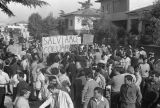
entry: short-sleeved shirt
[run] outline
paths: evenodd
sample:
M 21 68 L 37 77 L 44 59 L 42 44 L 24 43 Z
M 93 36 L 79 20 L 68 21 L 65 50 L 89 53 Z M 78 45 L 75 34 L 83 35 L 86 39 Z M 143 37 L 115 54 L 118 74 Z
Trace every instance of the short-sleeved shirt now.
M 4 84 L 8 83 L 10 79 L 9 78 L 8 74 L 4 72 L 1 70 L 0 71 L 0 87 L 4 87 L 5 85 Z
M 42 85 L 41 86 L 41 82 L 45 81 L 45 77 L 41 72 L 38 76 L 37 74 L 36 85 L 36 89 L 39 90 L 40 90 Z
M 147 62 L 146 64 L 140 64 L 140 73 L 143 78 L 145 78 L 149 76 L 150 66 Z
M 28 100 L 23 97 L 19 97 L 15 105 L 15 108 L 30 108 Z

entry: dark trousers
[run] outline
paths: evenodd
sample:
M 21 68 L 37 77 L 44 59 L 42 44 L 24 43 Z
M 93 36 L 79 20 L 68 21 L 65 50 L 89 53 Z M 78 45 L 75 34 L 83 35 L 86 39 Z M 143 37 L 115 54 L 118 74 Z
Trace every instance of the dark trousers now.
M 40 90 L 36 90 L 36 98 L 38 99 L 39 94 Z
M 144 96 L 145 88 L 147 78 L 142 78 L 142 82 L 141 82 L 140 87 L 141 91 L 143 97 Z
M 122 101 L 121 106 L 121 108 L 136 108 L 136 107 L 135 103 L 123 103 Z
M 120 108 L 120 92 L 111 92 L 111 108 Z
M 0 108 L 6 108 L 4 106 L 5 94 L 5 87 L 0 87 Z
M 13 96 L 12 100 L 14 103 L 15 98 L 16 100 L 17 91 L 17 87 L 13 87 Z

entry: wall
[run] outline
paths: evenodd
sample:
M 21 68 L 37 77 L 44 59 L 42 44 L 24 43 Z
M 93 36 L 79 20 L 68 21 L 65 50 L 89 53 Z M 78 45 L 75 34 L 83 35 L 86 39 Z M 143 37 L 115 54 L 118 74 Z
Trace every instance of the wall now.
M 148 6 L 154 4 L 152 3 L 156 1 L 154 0 L 129 0 L 129 5 L 130 3 L 129 9 L 130 11 L 140 8 Z
M 114 8 L 113 13 L 121 12 L 125 12 L 128 11 L 128 6 L 127 2 L 128 4 L 127 0 L 114 0 L 113 8 L 114 6 L 113 10 Z
M 87 25 L 85 26 L 82 25 L 82 22 L 84 18 L 79 16 L 76 16 L 75 19 L 75 30 L 89 30 L 89 27 Z M 90 21 L 89 22 L 93 27 L 93 24 L 92 20 L 89 20 L 90 18 L 86 18 L 86 19 Z
M 73 16 L 67 16 L 68 22 L 68 30 L 75 30 L 75 17 Z M 71 24 L 71 19 L 72 21 L 72 27 Z
M 109 14 L 115 13 L 128 11 L 129 10 L 128 5 L 128 0 L 104 0 L 106 1 L 102 1 L 101 5 L 102 11 L 103 9 L 105 13 L 106 12 Z

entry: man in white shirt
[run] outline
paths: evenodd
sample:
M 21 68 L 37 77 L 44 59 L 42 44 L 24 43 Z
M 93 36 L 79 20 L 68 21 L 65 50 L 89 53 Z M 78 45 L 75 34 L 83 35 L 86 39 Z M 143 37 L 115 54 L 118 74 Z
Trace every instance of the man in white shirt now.
M 56 85 L 51 84 L 51 85 L 48 86 L 49 91 L 52 93 L 52 96 L 42 104 L 39 108 L 46 108 L 49 104 L 50 106 L 50 108 L 56 108 L 54 107 L 59 108 L 74 108 L 73 102 L 72 101 L 68 93 L 64 91 L 60 91 L 62 90 L 58 89 L 58 86 Z
M 4 64 L 0 64 L 0 108 L 4 108 L 4 104 L 5 94 L 5 87 L 9 82 L 10 80 L 8 74 L 2 71 L 3 65 Z
M 30 108 L 29 104 L 28 99 L 30 95 L 30 91 L 26 89 L 22 90 L 20 92 L 20 97 L 16 100 L 15 104 L 15 108 Z
M 37 70 L 37 74 L 36 77 L 37 75 L 36 82 L 35 88 L 36 86 L 35 90 L 36 88 L 36 94 L 38 100 L 38 96 L 40 91 L 43 87 L 45 82 L 45 77 L 42 73 L 40 69 L 42 68 L 38 68 Z

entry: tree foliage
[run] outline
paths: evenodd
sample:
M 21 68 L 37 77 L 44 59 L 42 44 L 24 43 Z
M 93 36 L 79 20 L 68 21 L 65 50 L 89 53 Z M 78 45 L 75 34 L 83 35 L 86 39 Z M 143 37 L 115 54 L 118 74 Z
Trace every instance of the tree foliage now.
M 12 10 L 9 9 L 8 4 L 13 3 L 11 2 L 16 3 L 18 3 L 31 8 L 31 7 L 35 7 L 34 8 L 38 6 L 40 6 L 40 7 L 44 5 L 48 5 L 48 3 L 44 1 L 38 0 L 0 0 L 0 6 L 1 10 L 9 16 L 14 16 L 14 12 L 13 14 Z
M 91 7 L 93 5 L 90 0 L 88 0 L 84 2 L 79 2 L 77 3 L 81 4 L 81 9 L 87 9 Z
M 31 33 L 29 34 L 35 38 L 37 38 L 41 35 L 42 31 L 42 18 L 38 13 L 34 13 L 29 17 L 28 22 L 28 31 Z
M 156 0 L 156 1 L 153 5 L 153 7 L 151 11 L 148 11 L 143 13 L 143 17 L 142 17 L 144 25 L 145 25 L 145 29 L 143 34 L 145 35 L 143 37 L 147 38 L 147 40 L 149 40 L 153 42 L 155 44 L 157 44 L 157 40 L 159 40 L 160 36 L 160 0 Z M 144 40 L 146 39 L 141 39 Z
M 47 17 L 43 19 L 42 24 L 42 32 L 48 35 L 57 35 L 58 33 L 57 29 L 58 23 L 57 18 L 56 20 L 53 16 L 53 13 L 50 13 Z
M 111 21 L 103 17 L 101 19 L 97 20 L 94 24 L 94 29 L 95 39 L 96 41 L 101 43 L 102 41 L 107 42 L 105 41 L 110 41 L 110 43 L 114 43 L 116 45 L 118 44 L 117 37 L 117 35 L 118 27 L 114 25 Z
M 31 15 L 28 20 L 28 29 L 30 33 L 30 35 L 37 39 L 41 39 L 42 36 L 47 36 L 58 35 L 59 33 L 57 29 L 58 25 L 58 20 L 55 18 L 54 18 L 52 13 L 51 13 L 46 17 L 43 19 L 42 18 L 38 13 L 35 13 Z

